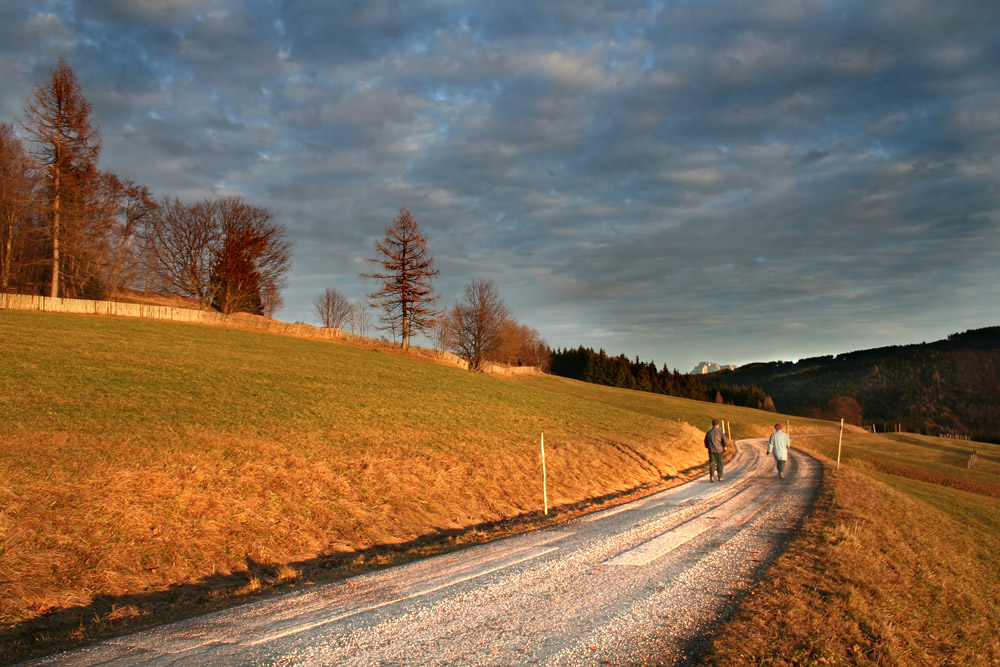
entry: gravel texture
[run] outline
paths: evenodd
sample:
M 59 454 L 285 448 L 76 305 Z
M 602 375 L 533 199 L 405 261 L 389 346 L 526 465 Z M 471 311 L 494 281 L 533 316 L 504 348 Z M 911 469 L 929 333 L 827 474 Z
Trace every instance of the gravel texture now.
M 706 477 L 643 499 L 550 528 L 325 585 L 319 585 L 209 615 L 142 632 L 30 663 L 40 665 L 497 665 L 683 665 L 695 663 L 712 628 L 728 618 L 736 603 L 773 560 L 809 509 L 820 481 L 821 465 L 793 449 L 784 479 L 777 479 L 773 460 L 764 454 L 764 440 L 741 441 L 723 483 L 710 483 Z

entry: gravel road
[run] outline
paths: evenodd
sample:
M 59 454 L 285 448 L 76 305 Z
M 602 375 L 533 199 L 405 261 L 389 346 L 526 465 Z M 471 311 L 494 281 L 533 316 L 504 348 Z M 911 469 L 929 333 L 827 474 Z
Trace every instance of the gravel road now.
M 709 630 L 727 617 L 734 601 L 773 559 L 810 506 L 822 476 L 818 462 L 793 449 L 785 479 L 777 479 L 772 458 L 765 456 L 765 440 L 741 440 L 724 482 L 711 484 L 706 477 L 628 504 L 588 515 L 558 526 L 325 585 L 319 585 L 193 619 L 133 634 L 31 663 L 39 665 L 500 665 L 683 665 L 695 662 Z

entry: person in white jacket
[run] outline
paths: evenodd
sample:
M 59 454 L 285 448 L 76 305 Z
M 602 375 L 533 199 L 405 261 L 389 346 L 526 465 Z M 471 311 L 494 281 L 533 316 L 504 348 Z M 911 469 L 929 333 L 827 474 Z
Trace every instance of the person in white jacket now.
M 783 426 L 780 422 L 774 425 L 775 432 L 770 436 L 767 449 L 768 454 L 773 454 L 775 459 L 779 478 L 784 478 L 784 470 L 787 460 L 790 447 L 790 439 L 787 433 L 783 431 Z

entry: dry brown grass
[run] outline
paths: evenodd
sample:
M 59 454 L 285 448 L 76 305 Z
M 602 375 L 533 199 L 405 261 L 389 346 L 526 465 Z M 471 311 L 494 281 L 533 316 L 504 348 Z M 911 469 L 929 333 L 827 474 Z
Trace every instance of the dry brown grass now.
M 11 362 L 0 376 L 0 400 L 6 419 L 0 427 L 0 663 L 224 605 L 266 592 L 428 554 L 570 516 L 589 506 L 677 483 L 704 463 L 702 431 L 672 418 L 677 406 L 665 397 L 641 397 L 633 410 L 626 390 L 589 394 L 589 387 L 553 380 L 550 387 L 505 381 L 390 354 L 349 346 L 188 325 L 78 316 L 0 313 L 0 352 Z M 542 519 L 538 435 L 545 430 L 552 517 Z
M 826 459 L 825 483 L 815 510 L 789 548 L 747 598 L 735 618 L 717 633 L 707 665 L 1000 665 L 1000 568 L 996 555 L 1000 549 L 1000 511 L 995 500 L 945 486 L 850 465 L 837 469 Z M 871 438 L 869 452 L 885 450 L 893 443 L 887 439 Z

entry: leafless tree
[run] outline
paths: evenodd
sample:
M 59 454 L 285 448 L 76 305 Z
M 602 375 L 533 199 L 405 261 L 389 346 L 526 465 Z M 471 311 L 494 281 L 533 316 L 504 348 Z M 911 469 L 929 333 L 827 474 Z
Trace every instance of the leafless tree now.
M 32 172 L 33 164 L 20 139 L 15 133 L 13 126 L 7 123 L 0 123 L 0 292 L 7 291 L 10 286 L 13 255 L 16 247 L 15 242 L 27 230 L 37 202 L 34 193 Z
M 372 326 L 369 308 L 366 302 L 362 301 L 358 301 L 351 304 L 349 319 L 349 324 L 352 333 L 365 337 L 370 337 Z
M 153 245 L 159 274 L 169 290 L 182 295 L 196 298 L 203 309 L 209 308 L 215 299 L 217 287 L 211 279 L 214 258 L 221 243 L 222 234 L 210 200 L 188 205 L 175 197 L 173 200 L 164 200 L 153 219 L 152 229 Z
M 369 295 L 369 304 L 382 310 L 382 330 L 390 330 L 400 342 L 401 347 L 407 348 L 412 336 L 427 328 L 437 315 L 434 305 L 438 298 L 432 287 L 432 278 L 440 273 L 434 269 L 433 257 L 427 253 L 427 237 L 421 233 L 417 222 L 405 207 L 402 207 L 392 226 L 385 226 L 385 237 L 375 242 L 379 257 L 366 259 L 370 263 L 380 265 L 381 271 L 360 275 L 377 281 L 378 289 Z
M 438 352 L 448 350 L 453 347 L 454 333 L 452 323 L 451 311 L 446 311 L 435 319 L 431 327 L 431 338 L 435 348 Z
M 266 317 L 273 318 L 274 314 L 284 306 L 284 301 L 278 286 L 272 283 L 264 286 L 261 292 L 261 300 L 262 314 Z
M 158 207 L 148 188 L 129 180 L 122 180 L 112 173 L 103 172 L 100 179 L 100 197 L 105 221 L 97 231 L 102 261 L 102 281 L 107 287 L 110 296 L 135 280 L 138 271 L 142 265 L 144 230 Z
M 474 279 L 465 288 L 462 299 L 451 310 L 451 345 L 454 352 L 467 361 L 471 370 L 479 370 L 485 362 L 498 352 L 503 342 L 504 329 L 511 318 L 510 310 L 501 297 L 494 281 L 490 279 Z
M 328 288 L 313 300 L 313 305 L 322 327 L 342 329 L 349 321 L 352 314 L 352 305 L 348 298 L 336 289 Z
M 60 273 L 62 268 L 61 243 L 66 230 L 74 219 L 86 215 L 86 205 L 95 174 L 101 144 L 100 131 L 91 121 L 92 105 L 83 94 L 73 71 L 61 57 L 57 67 L 51 71 L 50 80 L 37 86 L 25 106 L 25 119 L 21 122 L 34 144 L 33 154 L 46 173 L 48 202 L 47 211 L 51 249 L 51 268 L 50 297 L 60 296 Z

